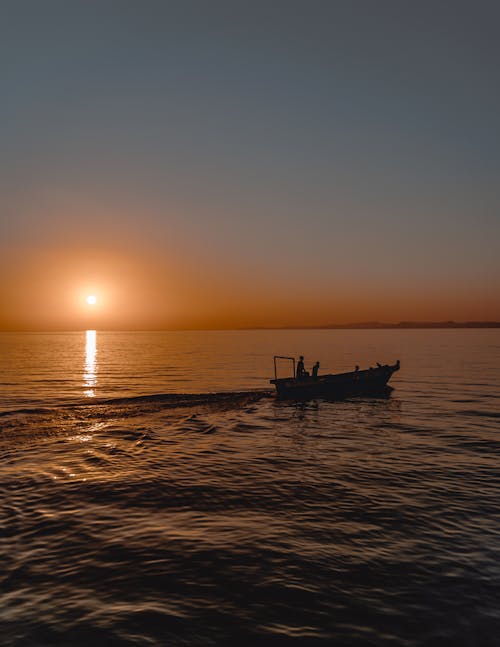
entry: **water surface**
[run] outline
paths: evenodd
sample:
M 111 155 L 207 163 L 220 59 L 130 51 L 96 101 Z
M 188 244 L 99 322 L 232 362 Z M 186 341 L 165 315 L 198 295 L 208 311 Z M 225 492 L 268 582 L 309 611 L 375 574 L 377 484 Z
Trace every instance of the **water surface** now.
M 7 645 L 293 645 L 497 645 L 500 632 L 500 461 L 500 330 L 432 330 L 428 331 L 240 331 L 236 332 L 0 334 L 0 443 L 2 503 L 0 642 Z M 308 366 L 319 358 L 324 373 L 401 360 L 402 370 L 394 376 L 391 397 L 287 404 L 267 395 L 273 354 L 296 355 L 303 353 Z

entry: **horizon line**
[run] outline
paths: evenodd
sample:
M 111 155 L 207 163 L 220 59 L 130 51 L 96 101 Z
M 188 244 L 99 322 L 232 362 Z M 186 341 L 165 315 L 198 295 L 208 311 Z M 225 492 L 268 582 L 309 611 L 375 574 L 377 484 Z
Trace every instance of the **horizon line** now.
M 447 321 L 430 321 L 420 322 L 416 321 L 382 322 L 375 321 L 363 322 L 355 322 L 336 324 L 277 326 L 253 326 L 192 328 L 188 327 L 158 328 L 79 328 L 44 329 L 22 328 L 0 330 L 3 333 L 49 333 L 82 332 L 93 330 L 104 332 L 220 332 L 255 330 L 353 330 L 400 329 L 404 330 L 419 329 L 489 329 L 500 328 L 500 321 L 472 321 L 458 322 L 450 320 Z

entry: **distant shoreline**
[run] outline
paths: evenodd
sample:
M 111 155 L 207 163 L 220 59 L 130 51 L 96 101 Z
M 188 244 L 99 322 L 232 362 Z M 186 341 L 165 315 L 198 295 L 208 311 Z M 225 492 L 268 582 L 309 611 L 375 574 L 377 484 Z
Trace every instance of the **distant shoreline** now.
M 440 322 L 418 322 L 404 321 L 395 323 L 379 322 L 366 322 L 339 324 L 331 324 L 314 326 L 310 325 L 294 326 L 266 327 L 246 327 L 238 328 L 238 330 L 363 330 L 386 329 L 406 330 L 417 329 L 491 329 L 500 328 L 500 322 L 456 322 L 452 321 Z
M 345 324 L 332 324 L 321 327 L 328 329 L 451 329 L 456 328 L 460 329 L 469 328 L 500 328 L 500 322 L 456 322 L 452 321 L 440 322 L 423 322 L 403 321 L 396 323 L 374 322 L 351 323 Z

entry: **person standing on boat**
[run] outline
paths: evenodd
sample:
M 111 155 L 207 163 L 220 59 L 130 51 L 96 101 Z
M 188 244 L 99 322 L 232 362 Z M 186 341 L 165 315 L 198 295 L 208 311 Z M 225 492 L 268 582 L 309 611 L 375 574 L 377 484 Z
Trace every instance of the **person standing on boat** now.
M 300 356 L 298 363 L 297 362 L 296 375 L 297 379 L 301 379 L 306 376 L 304 375 L 306 374 L 304 366 L 304 356 Z
M 320 362 L 318 361 L 313 365 L 312 370 L 312 375 L 313 379 L 317 379 L 318 375 L 318 371 L 320 366 Z

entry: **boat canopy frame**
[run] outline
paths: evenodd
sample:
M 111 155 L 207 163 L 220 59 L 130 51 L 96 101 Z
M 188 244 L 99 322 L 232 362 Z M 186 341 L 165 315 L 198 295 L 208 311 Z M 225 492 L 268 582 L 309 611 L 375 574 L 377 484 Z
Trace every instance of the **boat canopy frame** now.
M 277 374 L 277 359 L 281 359 L 288 360 L 293 362 L 293 368 L 292 379 L 295 379 L 296 375 L 295 363 L 296 363 L 295 357 L 281 356 L 274 355 L 274 372 L 275 380 L 277 380 L 278 379 Z

